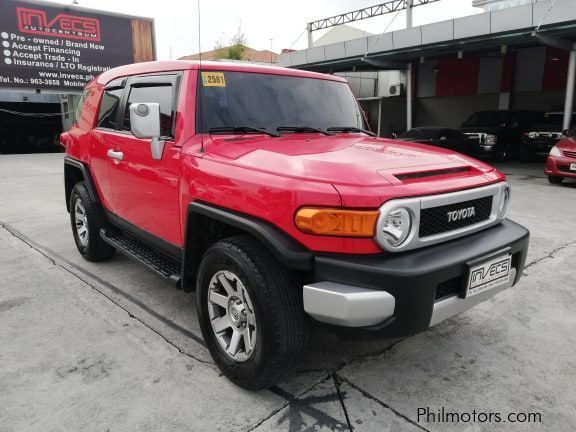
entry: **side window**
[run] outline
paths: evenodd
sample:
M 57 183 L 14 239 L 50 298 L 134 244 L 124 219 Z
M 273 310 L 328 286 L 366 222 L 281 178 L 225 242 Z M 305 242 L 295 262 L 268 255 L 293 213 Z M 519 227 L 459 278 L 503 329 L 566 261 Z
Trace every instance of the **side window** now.
M 121 100 L 123 89 L 121 88 L 114 88 L 116 89 L 106 90 L 103 94 L 99 109 L 97 127 L 111 129 L 116 129 L 116 121 L 118 110 Z
M 167 137 L 173 137 L 173 121 L 174 117 L 173 108 L 173 87 L 170 85 L 157 85 L 159 86 L 137 87 L 132 87 L 129 95 L 123 122 L 123 130 L 130 131 L 130 119 L 129 108 L 132 103 L 159 103 L 161 115 L 161 135 Z

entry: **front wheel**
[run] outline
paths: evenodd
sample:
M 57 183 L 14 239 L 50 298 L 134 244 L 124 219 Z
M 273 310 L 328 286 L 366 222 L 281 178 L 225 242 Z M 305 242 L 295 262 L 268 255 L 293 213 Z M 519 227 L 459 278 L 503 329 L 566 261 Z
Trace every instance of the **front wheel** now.
M 200 326 L 208 348 L 215 362 L 225 375 L 236 384 L 248 390 L 257 390 L 269 387 L 295 370 L 307 345 L 309 332 L 309 320 L 303 310 L 301 294 L 302 288 L 291 280 L 289 272 L 281 266 L 257 240 L 246 235 L 219 241 L 207 250 L 200 265 L 197 282 L 197 307 Z
M 548 181 L 552 184 L 561 184 L 563 180 L 563 177 L 555 176 L 548 176 Z

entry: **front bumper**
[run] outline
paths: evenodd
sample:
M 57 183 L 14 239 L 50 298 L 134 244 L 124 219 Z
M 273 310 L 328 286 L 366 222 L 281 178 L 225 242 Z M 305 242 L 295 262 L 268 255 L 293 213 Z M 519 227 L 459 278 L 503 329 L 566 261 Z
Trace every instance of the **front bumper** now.
M 525 263 L 529 240 L 529 231 L 508 219 L 501 224 L 477 233 L 441 244 L 403 253 L 372 256 L 319 255 L 315 259 L 315 283 L 304 286 L 304 309 L 313 317 L 320 321 L 342 327 L 353 328 L 354 332 L 378 336 L 403 336 L 418 333 L 487 299 L 518 282 Z M 511 282 L 507 285 L 496 287 L 465 299 L 459 297 L 466 283 L 467 263 L 503 250 L 512 254 L 512 265 Z
M 572 158 L 560 157 L 548 156 L 546 163 L 545 174 L 549 176 L 561 177 L 572 178 L 576 178 L 576 171 L 570 170 L 570 166 L 576 163 L 576 159 Z
M 523 144 L 526 154 L 541 157 L 545 157 L 549 155 L 550 149 L 560 140 L 551 138 L 523 138 L 522 146 Z

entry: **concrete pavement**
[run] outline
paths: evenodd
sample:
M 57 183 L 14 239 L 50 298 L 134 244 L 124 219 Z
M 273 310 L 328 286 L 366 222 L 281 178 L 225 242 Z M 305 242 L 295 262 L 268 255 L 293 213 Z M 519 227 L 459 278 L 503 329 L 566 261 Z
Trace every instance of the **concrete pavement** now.
M 531 228 L 532 242 L 524 280 L 517 286 L 487 302 L 420 335 L 397 341 L 357 342 L 341 341 L 325 330 L 317 328 L 307 357 L 298 375 L 268 391 L 248 393 L 230 384 L 215 368 L 203 344 L 194 312 L 194 296 L 176 291 L 139 266 L 119 255 L 107 263 L 88 263 L 79 256 L 73 242 L 63 198 L 62 155 L 17 155 L 0 157 L 0 431 L 156 431 L 160 430 L 285 431 L 324 430 L 386 431 L 503 430 L 564 431 L 576 429 L 576 378 L 573 373 L 576 350 L 576 294 L 574 288 L 576 249 L 576 183 L 563 186 L 550 186 L 536 164 L 508 164 L 502 167 L 513 186 L 512 218 Z M 456 412 L 539 413 L 542 421 L 537 423 L 467 422 L 452 423 L 428 421 L 417 413 L 422 408 L 433 414 L 442 408 Z

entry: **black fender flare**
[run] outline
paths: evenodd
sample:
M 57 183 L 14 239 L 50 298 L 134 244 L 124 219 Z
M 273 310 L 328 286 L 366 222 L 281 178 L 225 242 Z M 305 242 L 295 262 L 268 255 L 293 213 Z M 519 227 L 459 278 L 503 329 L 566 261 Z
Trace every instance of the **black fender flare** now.
M 102 206 L 90 171 L 86 164 L 76 159 L 66 156 L 64 157 L 64 172 L 65 194 L 65 198 L 67 209 L 70 212 L 70 205 L 69 200 L 70 194 L 76 182 L 71 177 L 70 171 L 67 167 L 72 167 L 79 170 L 81 173 L 91 198 L 100 208 Z
M 199 242 L 199 230 L 194 227 L 199 225 L 199 218 L 207 217 L 237 229 L 253 236 L 261 242 L 274 256 L 278 261 L 290 269 L 301 271 L 313 271 L 314 253 L 293 239 L 277 227 L 261 219 L 251 216 L 198 201 L 194 201 L 188 206 L 184 236 L 184 241 L 182 281 L 184 287 L 192 287 L 196 284 L 193 279 L 203 254 L 196 246 Z

